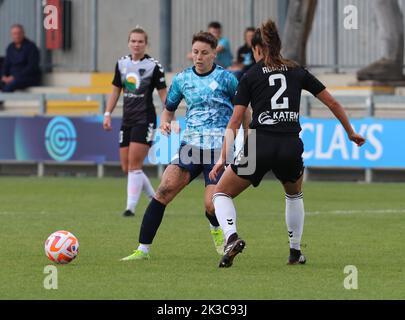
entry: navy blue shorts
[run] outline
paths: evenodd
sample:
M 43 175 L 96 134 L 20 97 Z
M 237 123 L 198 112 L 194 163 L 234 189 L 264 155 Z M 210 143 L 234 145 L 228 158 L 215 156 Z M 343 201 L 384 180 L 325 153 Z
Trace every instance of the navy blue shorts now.
M 190 173 L 190 178 L 189 183 L 197 177 L 202 173 L 204 174 L 205 186 L 210 185 L 216 185 L 221 177 L 223 172 L 217 176 L 216 180 L 210 180 L 209 175 L 210 172 L 219 158 L 220 157 L 221 149 L 208 149 L 204 150 L 187 144 L 182 144 L 179 149 L 178 153 L 173 158 L 170 164 L 176 165 Z

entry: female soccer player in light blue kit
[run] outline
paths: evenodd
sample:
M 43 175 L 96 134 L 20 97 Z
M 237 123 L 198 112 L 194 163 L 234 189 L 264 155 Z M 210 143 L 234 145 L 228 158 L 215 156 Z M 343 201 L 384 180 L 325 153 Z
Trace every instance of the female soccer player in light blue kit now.
M 180 102 L 183 98 L 187 104 L 186 119 L 186 128 L 178 154 L 164 172 L 161 182 L 154 197 L 146 210 L 140 230 L 139 245 L 132 255 L 121 259 L 125 261 L 130 260 L 149 259 L 150 246 L 160 225 L 166 207 L 185 186 L 203 172 L 205 180 L 205 204 L 206 216 L 210 222 L 213 239 L 218 253 L 223 255 L 223 234 L 215 215 L 214 207 L 211 200 L 215 186 L 220 177 L 210 180 L 208 176 L 219 156 L 225 130 L 233 111 L 232 99 L 235 94 L 238 80 L 230 72 L 215 64 L 217 41 L 215 37 L 207 32 L 201 32 L 193 35 L 192 46 L 193 66 L 176 75 L 171 86 L 166 100 L 165 109 L 162 114 L 160 128 L 164 134 L 169 134 L 171 130 L 171 121 Z

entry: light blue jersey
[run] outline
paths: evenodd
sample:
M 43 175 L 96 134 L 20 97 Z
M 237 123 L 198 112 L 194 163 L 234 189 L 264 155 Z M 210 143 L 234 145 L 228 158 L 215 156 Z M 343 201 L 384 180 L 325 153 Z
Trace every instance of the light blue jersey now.
M 197 74 L 193 66 L 188 68 L 174 77 L 166 99 L 166 108 L 170 111 L 175 111 L 183 98 L 187 104 L 186 119 L 186 128 L 182 142 L 191 145 L 204 149 L 216 149 L 222 147 L 223 137 L 226 127 L 233 113 L 233 104 L 231 102 L 236 90 L 238 82 L 234 75 L 216 64 L 213 69 L 208 73 L 201 75 Z

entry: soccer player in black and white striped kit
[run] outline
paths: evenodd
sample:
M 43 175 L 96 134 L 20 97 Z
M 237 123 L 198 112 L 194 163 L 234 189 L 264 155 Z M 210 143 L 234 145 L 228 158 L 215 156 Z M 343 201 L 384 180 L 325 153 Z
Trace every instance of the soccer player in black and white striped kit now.
M 230 267 L 235 256 L 242 251 L 245 246 L 245 241 L 238 236 L 236 226 L 236 212 L 232 198 L 237 196 L 251 185 L 257 187 L 265 174 L 271 170 L 282 184 L 285 190 L 286 206 L 285 213 L 290 245 L 290 253 L 287 264 L 304 264 L 307 260 L 301 252 L 300 244 L 303 231 L 304 219 L 304 213 L 303 194 L 301 189 L 304 169 L 302 155 L 304 150 L 302 141 L 299 136 L 301 129 L 299 121 L 299 113 L 301 90 L 307 90 L 327 106 L 343 126 L 350 140 L 360 146 L 365 143 L 365 139 L 354 131 L 343 108 L 330 94 L 322 83 L 304 68 L 289 60 L 283 59 L 280 53 L 281 49 L 281 43 L 275 22 L 269 20 L 256 30 L 252 43 L 254 57 L 257 62 L 241 79 L 233 102 L 235 106 L 232 117 L 227 128 L 235 135 L 235 131 L 240 125 L 247 106 L 251 104 L 253 112 L 250 128 L 256 130 L 256 154 L 249 153 L 249 138 L 246 142 L 244 151 L 239 160 L 227 167 L 216 187 L 213 197 L 213 201 L 217 218 L 223 231 L 226 242 L 224 254 L 220 261 L 219 267 Z M 232 147 L 231 139 L 225 136 L 221 157 L 210 173 L 210 178 L 214 179 L 225 167 L 227 150 Z M 255 155 L 256 166 L 253 173 L 244 171 L 251 160 L 253 161 Z
M 148 153 L 154 139 L 154 133 L 156 126 L 156 114 L 152 97 L 154 89 L 157 89 L 160 98 L 164 106 L 167 93 L 164 71 L 162 66 L 154 59 L 145 53 L 148 42 L 148 35 L 142 28 L 138 27 L 129 32 L 128 44 L 131 54 L 120 58 L 116 65 L 114 78 L 112 82 L 113 90 L 108 102 L 104 116 L 103 126 L 105 130 L 111 130 L 111 115 L 123 90 L 124 98 L 124 108 L 119 140 L 120 148 L 120 158 L 122 170 L 128 175 L 127 192 L 127 206 L 123 216 L 134 216 L 135 209 L 142 191 L 143 190 L 150 199 L 154 196 L 155 192 L 148 178 L 142 170 L 144 160 Z

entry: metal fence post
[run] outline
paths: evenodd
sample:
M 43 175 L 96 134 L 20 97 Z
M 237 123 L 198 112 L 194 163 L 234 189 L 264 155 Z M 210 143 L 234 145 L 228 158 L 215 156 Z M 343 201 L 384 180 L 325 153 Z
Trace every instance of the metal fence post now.
M 98 0 L 92 0 L 91 19 L 91 70 L 92 72 L 96 72 L 98 67 L 98 48 L 97 50 L 98 44 L 98 24 L 97 26 L 98 20 L 98 14 L 97 10 L 98 6 Z
M 164 171 L 164 166 L 162 164 L 158 164 L 157 169 L 158 169 L 157 171 L 159 172 L 157 172 L 159 180 L 162 176 Z
M 281 37 L 284 32 L 284 28 L 288 10 L 289 2 L 289 0 L 278 0 L 277 3 L 277 10 L 278 22 L 278 26 L 280 33 Z
M 104 176 L 104 165 L 102 163 L 98 163 L 97 166 L 97 177 L 99 178 L 103 178 Z
M 39 111 L 41 115 L 43 115 L 47 113 L 47 109 L 46 96 L 45 94 L 41 94 L 39 97 Z
M 160 0 L 160 58 L 161 64 L 165 67 L 166 71 L 171 71 L 171 36 L 172 14 L 172 0 Z
M 43 177 L 45 172 L 44 163 L 42 162 L 38 162 L 37 165 L 37 176 L 39 177 Z
M 307 182 L 309 178 L 309 175 L 308 168 L 304 167 L 303 178 L 303 182 Z
M 104 114 L 106 106 L 106 95 L 102 94 L 103 95 L 100 95 L 98 99 L 99 101 L 99 112 L 100 114 Z
M 368 183 L 372 183 L 373 181 L 373 169 L 371 168 L 366 168 L 365 171 L 365 182 Z
M 375 110 L 374 95 L 372 94 L 368 97 L 367 97 L 366 101 L 367 113 L 369 117 L 373 117 L 375 114 Z
M 366 103 L 367 113 L 369 117 L 373 117 L 375 114 L 375 107 L 374 96 L 372 93 L 368 98 L 367 96 Z M 366 168 L 365 171 L 365 181 L 366 183 L 370 183 L 373 182 L 373 169 L 371 168 Z
M 332 26 L 333 28 L 333 65 L 334 65 L 333 69 L 334 73 L 339 73 L 339 31 L 338 33 L 339 27 L 339 7 L 338 0 L 333 0 Z
M 249 1 L 244 1 L 245 6 L 244 9 L 246 13 L 246 17 L 248 17 L 248 26 L 255 26 L 254 19 L 254 1 L 256 0 L 247 0 Z
M 309 96 L 304 96 L 303 99 L 303 115 L 309 117 L 311 112 L 311 108 L 309 98 L 310 100 Z

